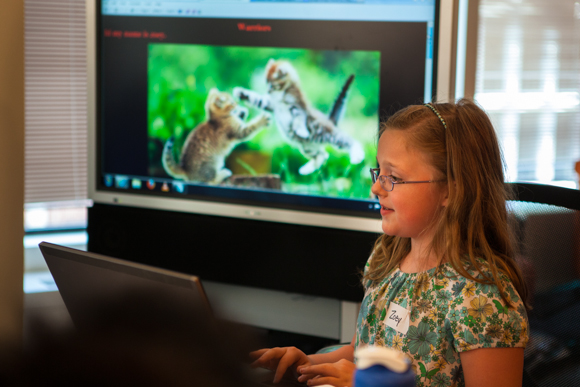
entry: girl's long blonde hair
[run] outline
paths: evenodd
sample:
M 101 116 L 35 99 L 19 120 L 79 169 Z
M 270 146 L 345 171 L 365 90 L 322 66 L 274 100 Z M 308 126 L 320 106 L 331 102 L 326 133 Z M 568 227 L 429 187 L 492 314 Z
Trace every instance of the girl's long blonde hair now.
M 422 105 L 413 105 L 399 111 L 382 124 L 380 134 L 387 130 L 405 130 L 409 147 L 422 152 L 439 173 L 441 178 L 446 179 L 449 191 L 448 202 L 434 222 L 434 237 L 430 248 L 439 258 L 439 265 L 444 260 L 448 261 L 458 273 L 467 278 L 485 284 L 493 284 L 497 286 L 504 301 L 509 305 L 513 304 L 499 276 L 501 272 L 511 280 L 522 300 L 527 301 L 527 288 L 522 274 L 515 261 L 515 244 L 509 223 L 506 203 L 511 197 L 504 183 L 503 160 L 495 131 L 486 113 L 472 101 L 463 99 L 454 104 L 448 103 L 432 104 L 446 123 L 446 128 L 440 119 L 429 107 Z M 410 250 L 410 239 L 395 236 L 383 235 L 376 241 L 370 267 L 363 280 L 380 281 L 397 266 Z M 476 279 L 466 270 L 466 266 L 480 272 L 484 278 Z

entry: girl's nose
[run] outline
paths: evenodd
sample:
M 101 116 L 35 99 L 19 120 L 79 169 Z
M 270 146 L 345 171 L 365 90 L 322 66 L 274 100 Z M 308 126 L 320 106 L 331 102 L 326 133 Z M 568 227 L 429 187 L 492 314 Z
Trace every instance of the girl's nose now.
M 373 184 L 371 187 L 371 191 L 374 195 L 379 196 L 385 196 L 387 193 L 388 192 L 384 190 L 380 184 L 379 180 L 377 179 Z

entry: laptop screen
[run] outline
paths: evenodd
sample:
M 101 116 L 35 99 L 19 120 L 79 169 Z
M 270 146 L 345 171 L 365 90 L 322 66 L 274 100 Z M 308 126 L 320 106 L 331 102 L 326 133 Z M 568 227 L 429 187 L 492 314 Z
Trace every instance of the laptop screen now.
M 162 302 L 169 308 L 181 313 L 188 318 L 194 318 L 197 313 L 211 313 L 207 297 L 199 279 L 195 276 L 187 275 L 154 267 L 43 242 L 39 246 L 74 324 L 77 329 L 93 326 L 94 320 L 104 317 L 95 315 L 96 307 L 108 300 L 117 300 L 139 294 L 139 302 L 143 304 L 141 310 L 147 310 L 146 304 L 157 305 Z M 149 316 L 158 320 L 160 316 Z

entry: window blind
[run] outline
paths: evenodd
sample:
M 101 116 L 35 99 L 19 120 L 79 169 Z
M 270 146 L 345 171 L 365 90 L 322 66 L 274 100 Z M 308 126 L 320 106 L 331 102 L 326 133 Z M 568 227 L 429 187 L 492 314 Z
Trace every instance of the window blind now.
M 503 148 L 510 181 L 531 181 L 575 187 L 578 180 L 574 167 L 575 162 L 580 160 L 580 2 L 573 0 L 480 0 L 478 55 L 475 98 L 489 114 L 495 126 Z
M 85 4 L 84 0 L 24 0 L 25 10 L 25 203 L 68 202 L 87 199 L 87 162 L 86 59 Z

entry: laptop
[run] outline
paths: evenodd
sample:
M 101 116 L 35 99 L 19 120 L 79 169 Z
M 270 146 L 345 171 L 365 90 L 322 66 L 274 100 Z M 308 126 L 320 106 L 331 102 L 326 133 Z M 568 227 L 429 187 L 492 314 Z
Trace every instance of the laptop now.
M 80 330 L 91 327 L 95 322 L 91 320 L 102 318 L 95 315 L 94 310 L 102 300 L 117 300 L 124 295 L 137 294 L 147 294 L 140 301 L 157 306 L 160 299 L 163 303 L 172 302 L 169 307 L 179 309 L 181 316 L 190 314 L 191 318 L 196 318 L 200 310 L 212 314 L 208 298 L 199 278 L 195 276 L 84 251 L 45 242 L 41 242 L 39 246 L 75 327 Z M 259 368 L 251 371 L 252 376 L 259 386 L 273 386 L 274 371 Z M 282 387 L 306 386 L 296 381 L 285 379 L 275 386 Z
M 157 305 L 161 302 L 166 303 L 168 299 L 176 310 L 194 318 L 194 313 L 204 312 L 211 313 L 210 304 L 199 278 L 195 276 L 79 250 L 45 242 L 41 242 L 39 246 L 75 327 L 81 330 L 92 325 L 96 317 L 94 311 L 97 304 L 109 300 L 118 300 L 122 297 L 138 294 L 147 294 L 139 301 L 146 304 Z

